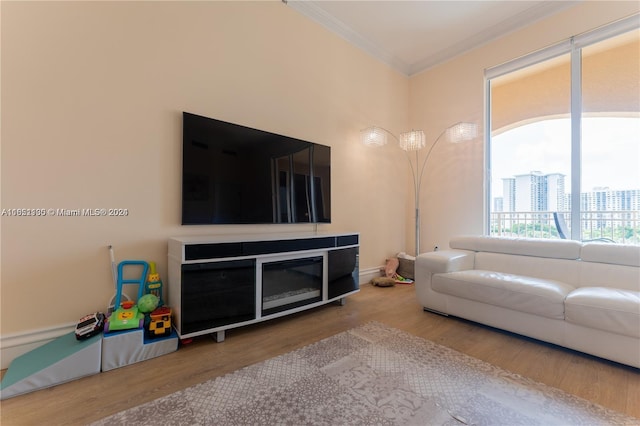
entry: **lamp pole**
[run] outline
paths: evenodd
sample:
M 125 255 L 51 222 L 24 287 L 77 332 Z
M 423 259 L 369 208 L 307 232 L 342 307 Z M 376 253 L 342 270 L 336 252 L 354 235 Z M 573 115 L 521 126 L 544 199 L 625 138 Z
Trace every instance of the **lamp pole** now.
M 454 143 L 471 140 L 477 136 L 477 125 L 474 123 L 468 123 L 460 122 L 445 129 L 435 140 L 429 148 L 421 163 L 420 164 L 419 152 L 425 145 L 424 132 L 420 130 L 401 133 L 399 139 L 386 129 L 374 126 L 361 130 L 361 137 L 363 144 L 371 146 L 381 146 L 386 144 L 387 140 L 386 135 L 390 135 L 398 142 L 401 149 L 405 151 L 410 167 L 412 175 L 414 188 L 415 214 L 415 253 L 417 257 L 420 253 L 420 192 L 422 179 L 427 162 L 433 150 L 446 133 L 448 140 Z M 412 159 L 411 151 L 415 151 L 415 163 Z
M 417 167 L 420 165 L 419 158 L 419 153 L 420 149 L 415 149 L 415 168 L 410 151 L 409 150 L 405 150 L 412 174 L 414 190 L 415 214 L 415 254 L 417 257 L 420 253 L 420 192 L 422 180 L 426 164 L 433 150 L 447 130 L 446 128 L 436 139 L 431 145 L 423 160 L 420 168 Z

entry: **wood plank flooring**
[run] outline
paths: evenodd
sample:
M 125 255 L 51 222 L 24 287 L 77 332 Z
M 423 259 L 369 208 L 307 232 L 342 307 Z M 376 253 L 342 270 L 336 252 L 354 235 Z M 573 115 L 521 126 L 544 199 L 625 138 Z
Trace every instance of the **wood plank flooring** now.
M 332 304 L 290 316 L 228 331 L 224 342 L 216 344 L 210 336 L 202 336 L 168 355 L 6 400 L 0 403 L 0 422 L 3 426 L 26 425 L 81 425 L 249 365 L 293 350 L 367 322 L 374 320 L 436 342 L 503 368 L 576 395 L 601 405 L 640 418 L 640 370 L 631 368 L 458 319 L 424 312 L 417 302 L 413 285 L 400 285 L 389 288 L 379 288 L 364 284 L 358 294 L 348 297 L 345 306 Z

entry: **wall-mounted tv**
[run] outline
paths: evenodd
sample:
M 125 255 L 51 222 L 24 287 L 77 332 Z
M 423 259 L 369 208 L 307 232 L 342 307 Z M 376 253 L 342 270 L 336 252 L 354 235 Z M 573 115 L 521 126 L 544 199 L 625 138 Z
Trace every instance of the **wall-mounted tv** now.
M 331 219 L 331 160 L 330 147 L 189 113 L 183 112 L 182 225 L 221 224 L 319 223 L 329 223 Z

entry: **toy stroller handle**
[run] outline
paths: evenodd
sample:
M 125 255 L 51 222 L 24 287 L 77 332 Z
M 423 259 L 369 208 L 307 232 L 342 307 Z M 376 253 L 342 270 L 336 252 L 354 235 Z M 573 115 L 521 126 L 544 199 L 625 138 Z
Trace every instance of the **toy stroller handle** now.
M 137 299 L 141 298 L 144 292 L 144 285 L 148 275 L 149 265 L 146 261 L 134 260 L 127 261 L 123 261 L 118 264 L 118 272 L 117 289 L 115 304 L 115 308 L 120 306 L 123 287 L 124 284 L 138 284 L 138 294 Z M 140 278 L 136 279 L 124 279 L 124 268 L 127 266 L 142 266 L 142 272 Z

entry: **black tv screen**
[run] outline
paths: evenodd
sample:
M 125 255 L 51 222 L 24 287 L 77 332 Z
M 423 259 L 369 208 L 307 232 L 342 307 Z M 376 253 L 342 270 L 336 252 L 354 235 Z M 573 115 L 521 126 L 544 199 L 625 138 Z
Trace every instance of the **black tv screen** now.
M 182 221 L 182 225 L 213 224 L 319 223 L 329 223 L 331 219 L 331 187 L 330 168 L 331 162 L 330 147 L 189 113 L 183 111 Z

